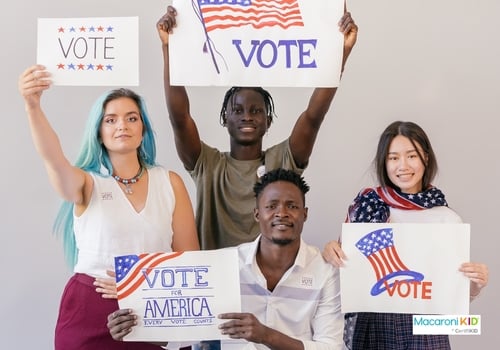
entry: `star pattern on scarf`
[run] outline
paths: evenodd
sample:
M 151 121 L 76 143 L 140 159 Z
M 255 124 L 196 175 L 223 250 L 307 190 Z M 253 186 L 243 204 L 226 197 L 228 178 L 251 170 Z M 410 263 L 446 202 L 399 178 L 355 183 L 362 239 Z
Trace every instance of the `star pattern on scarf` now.
M 379 195 L 376 189 L 371 188 L 361 191 L 349 207 L 348 216 L 349 222 L 363 222 L 368 223 L 387 222 L 390 214 L 390 207 L 409 210 L 417 210 L 428 209 L 437 206 L 448 206 L 444 194 L 438 188 L 431 186 L 427 190 L 414 194 L 408 194 L 392 189 L 386 189 L 383 194 L 389 197 L 390 201 L 386 202 Z

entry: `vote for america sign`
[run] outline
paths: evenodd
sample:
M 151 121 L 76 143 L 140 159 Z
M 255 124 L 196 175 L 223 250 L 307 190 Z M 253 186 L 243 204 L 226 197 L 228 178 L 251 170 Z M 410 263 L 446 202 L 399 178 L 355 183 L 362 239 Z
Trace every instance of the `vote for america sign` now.
M 139 341 L 176 342 L 226 338 L 217 328 L 219 323 L 218 314 L 226 312 L 241 312 L 241 304 L 237 250 L 233 248 L 215 250 L 165 253 L 149 253 L 115 257 L 115 263 L 119 308 L 131 308 L 138 317 L 138 324 L 124 340 L 129 341 Z
M 45 65 L 47 70 L 52 74 L 52 78 L 54 85 L 119 86 L 139 86 L 138 47 L 138 17 L 116 17 L 106 18 L 94 17 L 92 18 L 38 18 L 38 27 L 37 63 Z

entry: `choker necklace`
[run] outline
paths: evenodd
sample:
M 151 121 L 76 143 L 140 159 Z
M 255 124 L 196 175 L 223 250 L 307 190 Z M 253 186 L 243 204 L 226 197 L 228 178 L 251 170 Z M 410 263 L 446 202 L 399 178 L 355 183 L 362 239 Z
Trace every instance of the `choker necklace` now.
M 141 164 L 139 171 L 138 172 L 133 178 L 127 179 L 122 178 L 117 175 L 114 174 L 112 175 L 115 180 L 125 185 L 125 188 L 124 192 L 129 195 L 134 193 L 133 192 L 131 186 L 133 184 L 137 183 L 143 174 L 144 170 L 144 168 Z

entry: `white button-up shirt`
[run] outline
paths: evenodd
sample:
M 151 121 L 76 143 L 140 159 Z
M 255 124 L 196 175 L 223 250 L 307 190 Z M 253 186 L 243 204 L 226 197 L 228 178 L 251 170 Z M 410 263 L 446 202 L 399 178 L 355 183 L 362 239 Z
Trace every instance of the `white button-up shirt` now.
M 267 289 L 267 281 L 256 263 L 256 254 L 260 236 L 255 241 L 238 245 L 241 290 L 242 312 L 253 313 L 261 323 L 291 337 L 302 341 L 305 349 L 342 349 L 343 338 L 344 317 L 340 310 L 340 286 L 338 269 L 325 262 L 318 248 L 309 245 L 302 241 L 294 264 L 283 276 L 272 292 Z M 222 342 L 222 350 L 245 349 L 267 349 L 265 345 L 231 340 Z

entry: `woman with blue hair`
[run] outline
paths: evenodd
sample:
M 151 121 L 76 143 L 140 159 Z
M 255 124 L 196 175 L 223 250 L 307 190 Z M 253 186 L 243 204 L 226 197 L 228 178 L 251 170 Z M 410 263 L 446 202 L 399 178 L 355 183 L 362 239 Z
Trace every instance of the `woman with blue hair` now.
M 59 195 L 65 200 L 55 221 L 54 232 L 62 238 L 66 258 L 74 273 L 65 288 L 61 301 L 55 336 L 55 350 L 118 349 L 160 349 L 152 344 L 116 342 L 112 339 L 106 326 L 108 314 L 118 309 L 114 288 L 115 284 L 108 276 L 113 269 L 115 256 L 157 251 L 177 251 L 198 250 L 199 246 L 191 202 L 183 181 L 179 175 L 156 164 L 156 150 L 154 133 L 143 99 L 133 91 L 126 89 L 115 89 L 99 97 L 90 111 L 79 156 L 73 166 L 65 156 L 57 135 L 51 126 L 40 104 L 41 94 L 51 86 L 50 75 L 42 65 L 34 65 L 25 70 L 19 78 L 19 90 L 24 99 L 34 144 L 45 165 L 50 182 Z

